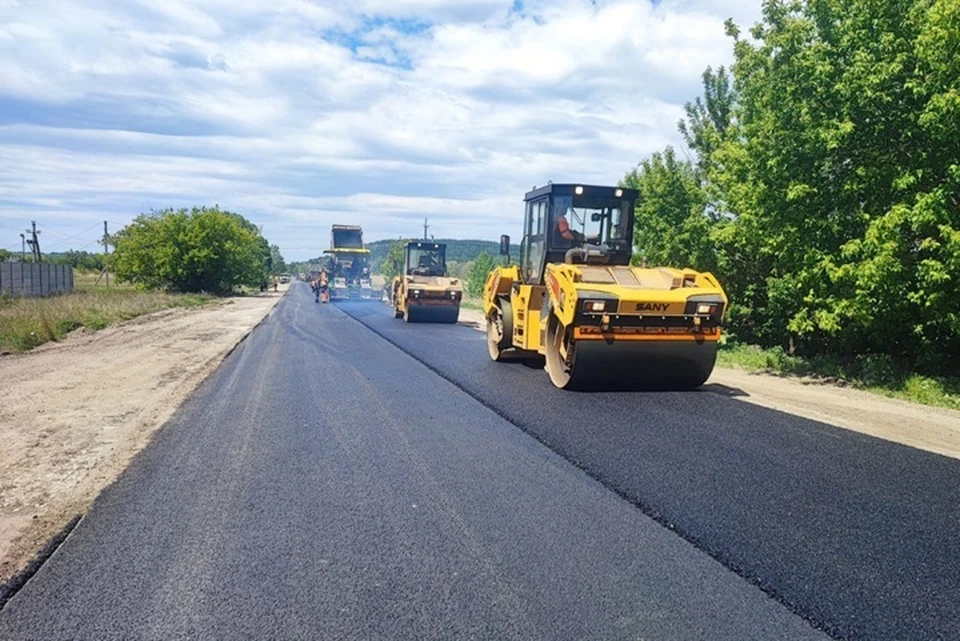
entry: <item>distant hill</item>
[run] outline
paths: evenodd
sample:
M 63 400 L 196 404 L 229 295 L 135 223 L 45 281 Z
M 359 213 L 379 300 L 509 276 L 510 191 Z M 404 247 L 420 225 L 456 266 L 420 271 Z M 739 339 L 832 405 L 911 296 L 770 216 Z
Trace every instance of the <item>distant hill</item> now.
M 455 261 L 461 263 L 473 260 L 481 253 L 485 251 L 493 257 L 499 256 L 499 243 L 494 241 L 477 240 L 443 239 L 438 238 L 431 241 L 446 244 L 446 257 L 448 261 Z M 371 250 L 371 264 L 374 269 L 379 269 L 380 264 L 386 256 L 390 244 L 394 240 L 381 240 L 366 243 L 366 247 Z

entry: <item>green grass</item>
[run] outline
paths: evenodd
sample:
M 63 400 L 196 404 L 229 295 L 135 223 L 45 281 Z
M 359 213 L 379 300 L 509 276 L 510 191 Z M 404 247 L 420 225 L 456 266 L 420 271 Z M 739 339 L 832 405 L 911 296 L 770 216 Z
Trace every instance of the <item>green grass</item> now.
M 842 360 L 824 357 L 806 358 L 790 355 L 780 348 L 766 349 L 758 347 L 729 342 L 721 345 L 717 362 L 719 366 L 736 368 L 752 371 L 761 371 L 782 375 L 816 378 L 828 383 L 852 386 L 878 394 L 933 406 L 960 409 L 960 377 L 928 376 L 901 370 L 890 356 L 880 355 L 868 355 Z
M 483 312 L 482 298 L 476 298 L 468 296 L 465 292 L 461 300 L 461 307 L 473 310 Z
M 115 289 L 123 289 L 130 290 L 135 289 L 131 285 L 123 283 L 116 283 L 116 276 L 110 275 L 110 288 L 106 287 L 106 276 L 101 276 L 99 272 L 85 272 L 74 270 L 74 291 L 107 291 Z
M 111 288 L 93 285 L 97 275 L 77 274 L 75 278 L 75 293 L 44 298 L 0 298 L 0 353 L 27 351 L 49 341 L 60 341 L 70 331 L 83 327 L 94 330 L 99 330 L 116 323 L 161 310 L 177 307 L 194 307 L 204 305 L 214 300 L 213 296 L 143 291 L 127 286 L 117 286 L 111 281 Z

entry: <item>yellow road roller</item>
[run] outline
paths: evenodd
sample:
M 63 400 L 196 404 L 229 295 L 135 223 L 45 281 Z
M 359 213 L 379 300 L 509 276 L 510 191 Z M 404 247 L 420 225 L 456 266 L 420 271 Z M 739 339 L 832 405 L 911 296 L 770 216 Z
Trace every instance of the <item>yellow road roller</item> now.
M 562 389 L 599 390 L 624 389 L 692 389 L 706 382 L 714 367 L 727 298 L 713 274 L 687 269 L 631 266 L 634 211 L 637 192 L 627 188 L 570 184 L 548 184 L 525 194 L 525 219 L 518 264 L 492 270 L 485 283 L 483 301 L 490 357 L 496 362 L 508 357 L 542 357 L 552 383 Z M 501 254 L 509 255 L 509 236 L 501 237 Z
M 459 279 L 448 277 L 445 253 L 447 248 L 444 244 L 425 241 L 412 241 L 407 243 L 404 249 L 404 263 L 400 274 L 396 276 L 392 284 L 391 295 L 395 318 L 402 318 L 408 322 L 423 322 L 456 323 L 459 315 L 459 310 L 462 297 L 462 286 Z

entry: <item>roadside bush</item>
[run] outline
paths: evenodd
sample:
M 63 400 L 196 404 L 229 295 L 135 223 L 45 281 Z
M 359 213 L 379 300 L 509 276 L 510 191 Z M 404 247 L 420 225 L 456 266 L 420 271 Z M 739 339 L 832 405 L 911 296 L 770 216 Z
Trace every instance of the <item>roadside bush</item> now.
M 204 292 L 227 293 L 240 286 L 256 287 L 267 277 L 272 260 L 270 246 L 254 225 L 241 216 L 218 208 L 195 208 L 189 211 L 169 209 L 142 215 L 114 236 L 115 250 L 112 259 L 112 268 L 118 278 L 148 289 L 164 289 L 182 292 Z

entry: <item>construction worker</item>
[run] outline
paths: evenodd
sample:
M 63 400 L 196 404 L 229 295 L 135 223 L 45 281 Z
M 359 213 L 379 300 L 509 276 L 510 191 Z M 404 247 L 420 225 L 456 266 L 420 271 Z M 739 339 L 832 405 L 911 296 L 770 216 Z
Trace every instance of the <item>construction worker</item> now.
M 562 213 L 558 215 L 556 224 L 558 233 L 561 238 L 571 243 L 583 240 L 583 235 L 571 228 L 568 220 L 565 214 Z
M 328 277 L 325 268 L 320 273 L 317 280 L 316 299 L 318 301 L 322 300 L 324 303 L 328 302 L 329 298 Z

